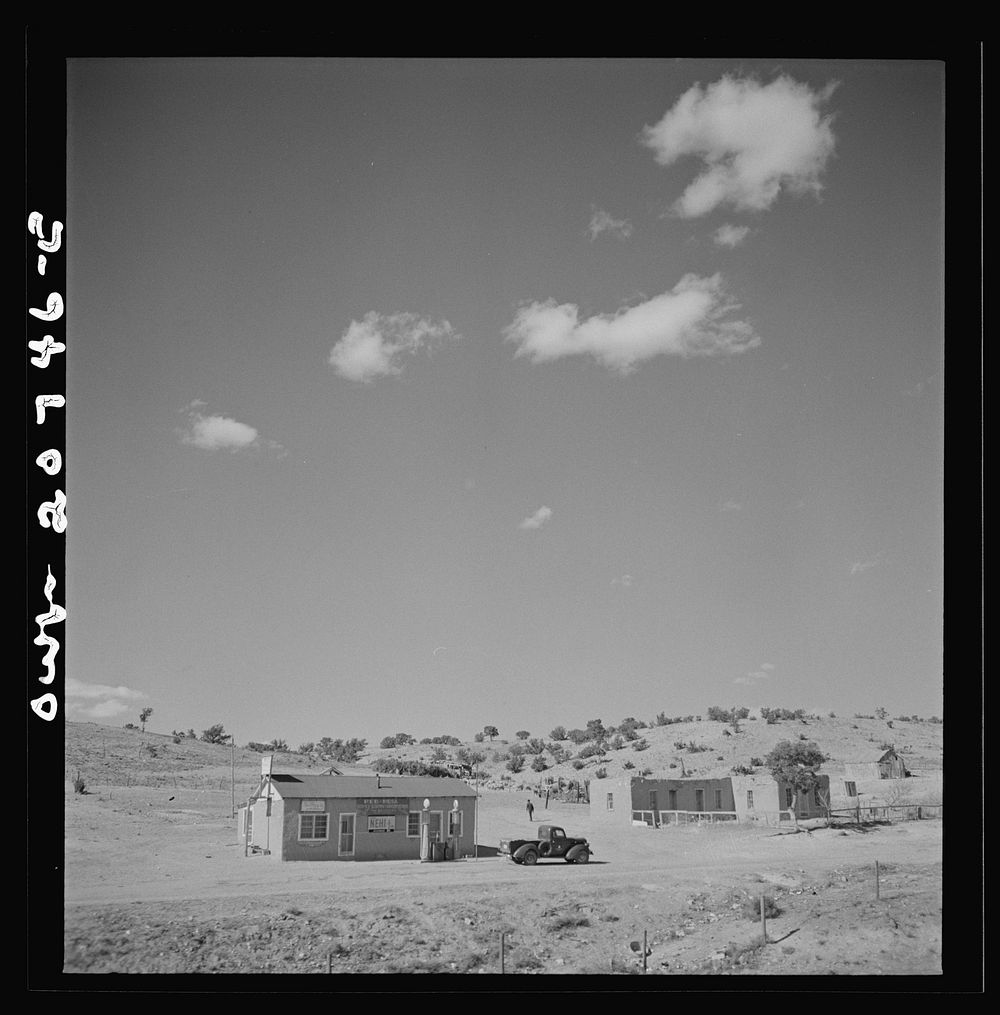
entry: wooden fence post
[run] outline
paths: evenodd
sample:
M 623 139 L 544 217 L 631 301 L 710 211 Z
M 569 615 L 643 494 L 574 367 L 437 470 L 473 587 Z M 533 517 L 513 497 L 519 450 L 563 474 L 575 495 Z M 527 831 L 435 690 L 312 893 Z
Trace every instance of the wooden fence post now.
M 644 928 L 643 937 L 643 945 L 642 968 L 644 976 L 647 972 L 647 932 Z
M 505 974 L 505 932 L 500 931 L 500 970 L 501 974 Z
M 762 939 L 765 944 L 767 943 L 767 937 L 765 903 L 765 897 L 762 893 L 759 900 Z
M 880 880 L 879 861 L 875 860 L 875 893 L 876 901 L 880 900 Z

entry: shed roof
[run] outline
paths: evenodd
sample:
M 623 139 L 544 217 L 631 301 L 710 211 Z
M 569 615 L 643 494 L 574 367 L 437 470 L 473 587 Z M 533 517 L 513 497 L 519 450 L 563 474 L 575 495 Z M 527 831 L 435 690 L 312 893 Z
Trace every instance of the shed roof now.
M 273 774 L 271 779 L 274 789 L 284 798 L 406 797 L 411 798 L 434 797 L 475 797 L 475 791 L 461 779 L 447 777 L 330 775 L 307 775 Z

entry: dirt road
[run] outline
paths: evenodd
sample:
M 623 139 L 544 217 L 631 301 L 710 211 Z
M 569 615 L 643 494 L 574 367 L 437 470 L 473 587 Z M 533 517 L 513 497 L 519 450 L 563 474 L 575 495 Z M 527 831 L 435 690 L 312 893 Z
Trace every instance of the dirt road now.
M 592 831 L 586 806 L 556 803 L 542 816 L 592 840 L 594 859 L 583 867 L 556 862 L 525 869 L 495 855 L 451 863 L 281 863 L 269 857 L 244 857 L 226 794 L 131 787 L 67 795 L 65 969 L 69 972 L 247 972 L 499 972 L 499 934 L 505 934 L 505 972 L 642 973 L 642 932 L 647 939 L 646 973 L 940 973 L 941 969 L 941 823 L 930 820 L 857 830 L 818 829 L 797 834 L 740 826 Z M 517 794 L 485 794 L 480 805 L 480 841 L 493 846 L 501 836 L 529 831 Z M 759 896 L 763 893 L 777 910 L 768 923 L 769 944 L 760 944 Z M 881 861 L 880 898 L 875 900 L 874 860 Z

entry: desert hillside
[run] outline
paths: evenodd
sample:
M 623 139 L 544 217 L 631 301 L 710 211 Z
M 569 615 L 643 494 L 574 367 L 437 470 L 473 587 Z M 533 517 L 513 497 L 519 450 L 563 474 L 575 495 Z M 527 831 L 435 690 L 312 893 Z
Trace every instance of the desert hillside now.
M 734 723 L 691 716 L 690 721 L 606 724 L 601 740 L 553 739 L 552 733 L 568 732 L 579 736 L 582 730 L 537 730 L 522 738 L 506 732 L 489 739 L 442 743 L 419 742 L 386 748 L 368 745 L 348 769 L 365 771 L 395 761 L 438 766 L 453 765 L 477 756 L 480 781 L 487 787 L 516 789 L 572 782 L 579 784 L 626 775 L 720 777 L 740 768 L 763 772 L 763 759 L 780 740 L 814 742 L 828 759 L 822 768 L 834 781 L 842 776 L 845 764 L 870 760 L 881 751 L 893 745 L 915 777 L 913 791 L 924 778 L 936 783 L 942 767 L 943 723 L 916 719 L 822 716 L 769 720 L 751 715 Z M 230 789 L 233 761 L 237 798 L 244 799 L 258 783 L 262 753 L 249 748 L 207 743 L 190 737 L 87 723 L 66 723 L 65 772 L 69 782 L 78 776 L 92 786 L 138 785 L 213 790 Z M 274 770 L 319 773 L 340 762 L 290 751 L 277 751 Z M 521 771 L 512 771 L 512 757 L 523 751 Z M 435 736 L 422 739 L 455 741 L 455 737 Z

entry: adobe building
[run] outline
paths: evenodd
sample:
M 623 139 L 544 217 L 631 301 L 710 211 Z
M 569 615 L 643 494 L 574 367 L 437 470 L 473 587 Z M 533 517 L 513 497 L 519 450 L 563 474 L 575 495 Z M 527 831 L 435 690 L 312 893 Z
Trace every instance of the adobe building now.
M 881 779 L 901 779 L 910 776 L 903 759 L 892 747 L 884 751 L 878 749 L 844 764 L 844 779 L 864 782 Z
M 768 774 L 747 776 L 730 776 L 715 778 L 656 779 L 641 777 L 624 777 L 594 781 L 590 785 L 590 817 L 599 824 L 623 826 L 640 825 L 655 827 L 690 821 L 727 821 L 775 823 L 794 820 L 790 807 L 795 801 L 795 818 L 804 819 L 825 816 L 829 798 L 829 776 L 818 775 L 819 785 L 815 791 L 795 798 L 790 786 L 777 782 Z
M 239 812 L 238 829 L 248 852 L 268 854 L 280 860 L 340 860 L 453 859 L 473 855 L 475 848 L 476 792 L 461 779 L 384 775 L 301 775 L 275 773 L 262 775 L 259 787 Z

